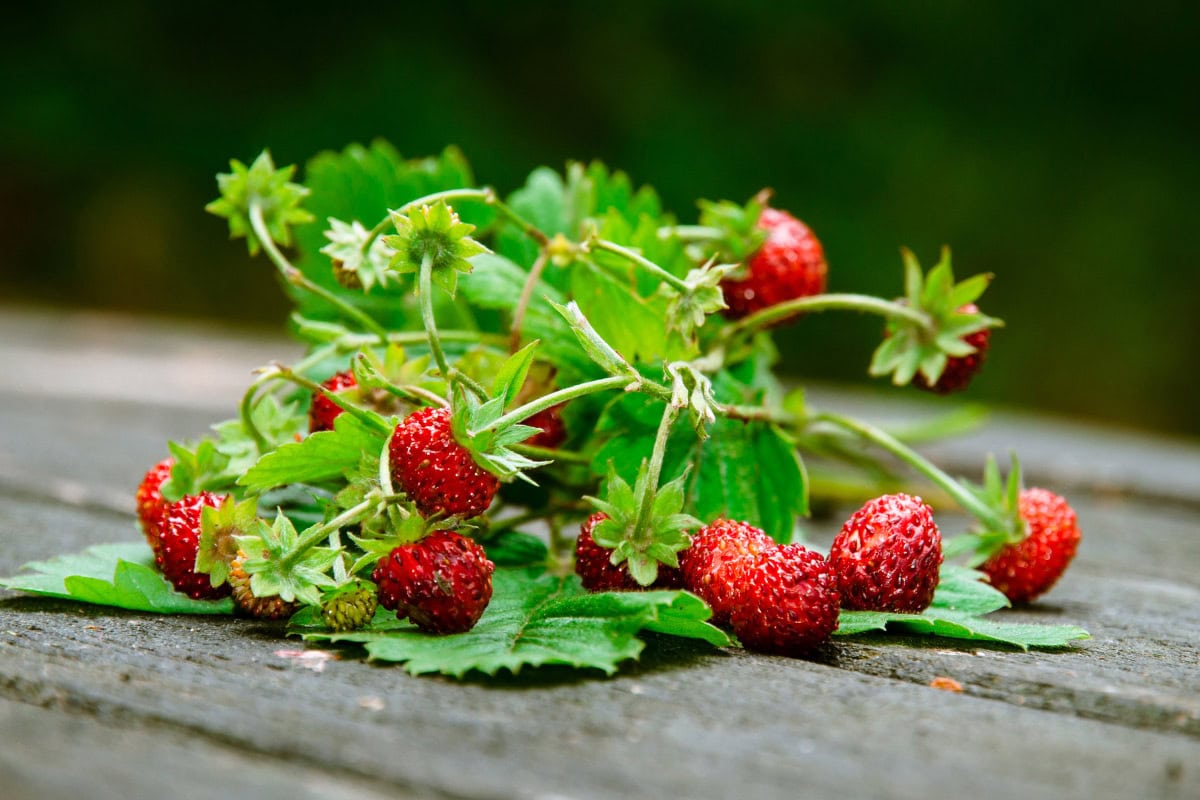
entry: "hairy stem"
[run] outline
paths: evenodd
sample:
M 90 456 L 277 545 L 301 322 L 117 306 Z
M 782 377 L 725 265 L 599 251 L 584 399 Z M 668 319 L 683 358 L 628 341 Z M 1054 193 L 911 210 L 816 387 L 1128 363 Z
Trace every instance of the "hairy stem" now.
M 280 379 L 287 380 L 310 391 L 315 395 L 322 395 L 343 410 L 361 421 L 370 428 L 385 434 L 389 434 L 393 431 L 390 426 L 377 415 L 366 411 L 337 394 L 303 376 L 296 374 L 293 370 L 282 365 L 275 365 L 273 369 L 266 373 L 264 377 L 276 377 Z
M 343 526 L 357 522 L 377 504 L 379 500 L 376 496 L 368 498 L 326 522 L 317 525 L 309 529 L 299 537 L 294 547 L 282 557 L 280 566 L 284 569 L 289 566 L 293 565 L 312 547 L 327 537 L 330 533 L 339 529 Z
M 692 225 L 661 226 L 656 232 L 660 239 L 668 239 L 673 236 L 685 241 L 707 241 L 721 239 L 725 233 L 719 228 L 710 226 Z
M 933 322 L 928 315 L 905 304 L 867 295 L 855 294 L 820 294 L 786 301 L 753 313 L 727 328 L 725 332 L 726 340 L 739 339 L 798 313 L 832 310 L 846 310 L 877 314 L 888 318 L 901 319 L 917 324 L 930 333 L 934 331 Z
M 941 488 L 965 510 L 974 516 L 991 531 L 1006 531 L 1008 526 L 998 513 L 978 498 L 959 482 L 914 451 L 887 433 L 867 423 L 831 412 L 823 412 L 814 416 L 814 420 L 829 423 L 854 433 L 866 440 L 884 449 Z
M 502 416 L 490 425 L 489 428 L 500 430 L 517 423 L 554 406 L 582 396 L 606 390 L 623 388 L 638 381 L 635 377 L 624 375 L 598 379 L 573 386 L 545 395 L 515 409 Z
M 665 409 L 658 428 L 645 481 L 637 498 L 638 508 L 633 533 L 638 543 L 645 543 L 649 538 L 647 530 L 655 497 L 657 491 L 667 444 L 673 423 L 680 410 L 668 403 Z
M 615 243 L 601 239 L 592 239 L 584 243 L 588 250 L 599 250 L 615 254 L 640 267 L 682 293 L 690 293 L 691 289 L 682 279 L 668 272 L 659 265 L 639 254 Z
M 312 281 L 290 262 L 277 247 L 266 226 L 260 203 L 256 200 L 252 200 L 249 207 L 249 216 L 253 230 L 270 259 L 275 265 L 286 282 L 303 289 L 323 299 L 338 309 L 348 318 L 356 321 L 373 334 L 384 344 L 387 340 L 387 331 L 374 319 L 327 289 Z
M 517 305 L 513 313 L 511 328 L 510 351 L 514 353 L 520 349 L 520 344 L 523 322 L 534 291 L 548 262 L 546 251 L 542 249 L 534 262 L 524 285 Z

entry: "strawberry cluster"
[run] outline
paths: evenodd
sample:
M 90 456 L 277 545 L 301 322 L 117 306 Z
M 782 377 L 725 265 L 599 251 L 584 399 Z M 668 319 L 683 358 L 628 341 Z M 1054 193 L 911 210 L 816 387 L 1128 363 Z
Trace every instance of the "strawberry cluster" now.
M 552 180 L 539 172 L 536 204 L 528 187 L 503 200 L 490 188 L 475 188 L 457 155 L 411 164 L 379 150 L 378 161 L 391 164 L 387 185 L 426 188 L 423 197 L 390 196 L 377 224 L 349 217 L 355 199 L 293 183 L 294 168 L 276 169 L 268 154 L 218 177 L 222 197 L 209 206 L 254 253 L 264 252 L 295 292 L 299 307 L 292 323 L 309 350 L 299 364 L 262 368 L 233 419 L 193 446 L 171 445 L 172 457 L 150 468 L 136 493 L 138 517 L 162 575 L 195 600 L 229 597 L 242 613 L 269 620 L 296 615 L 337 632 L 369 627 L 385 611 L 431 635 L 466 634 L 485 617 L 492 596 L 500 543 L 518 525 L 535 521 L 549 531 L 549 553 L 521 566 L 560 575 L 574 571 L 587 591 L 691 591 L 747 648 L 790 655 L 809 653 L 836 631 L 841 610 L 919 614 L 933 603 L 944 552 L 931 507 L 909 493 L 878 496 L 848 518 L 827 556 L 790 540 L 795 518 L 809 509 L 805 449 L 862 465 L 861 445 L 875 445 L 945 491 L 978 520 L 972 562 L 1014 601 L 1030 601 L 1051 587 L 1073 555 L 1080 533 L 1069 505 L 1043 490 L 1000 492 L 992 475 L 981 492 L 949 477 L 888 433 L 788 396 L 772 373 L 771 330 L 818 312 L 840 310 L 880 314 L 886 324 L 869 373 L 939 393 L 964 390 L 982 365 L 996 321 L 976 305 L 991 276 L 955 281 L 948 251 L 927 273 L 906 250 L 903 298 L 826 292 L 830 272 L 824 247 L 810 227 L 760 194 L 745 204 L 702 202 L 699 225 L 678 225 L 649 188 L 634 190 L 626 177 L 598 165 L 573 165 Z M 316 242 L 303 231 L 319 217 L 330 222 Z M 560 531 L 582 520 L 572 551 Z M 294 230 L 305 260 L 289 260 Z M 344 170 L 364 169 L 362 159 L 348 154 Z M 311 193 L 320 215 L 301 207 Z

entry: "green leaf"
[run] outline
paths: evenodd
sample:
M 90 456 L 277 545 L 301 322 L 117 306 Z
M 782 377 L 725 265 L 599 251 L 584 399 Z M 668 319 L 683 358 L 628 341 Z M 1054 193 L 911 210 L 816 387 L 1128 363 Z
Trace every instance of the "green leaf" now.
M 1005 643 L 1027 651 L 1030 647 L 1046 648 L 1064 647 L 1074 640 L 1090 638 L 1089 634 L 1080 627 L 1069 625 L 1046 625 L 996 622 L 979 617 L 946 610 L 928 610 L 922 614 L 842 610 L 839 616 L 839 627 L 833 635 L 848 636 L 869 631 L 890 629 L 895 626 L 908 633 L 966 640 Z
M 983 573 L 963 567 L 944 564 L 940 570 L 939 581 L 931 607 L 967 614 L 981 616 L 1011 605 L 1008 599 L 999 591 L 986 582 Z
M 232 600 L 208 601 L 194 600 L 174 590 L 170 583 L 153 567 L 154 557 L 147 544 L 141 542 L 97 545 L 75 554 L 61 556 L 45 561 L 30 562 L 21 568 L 31 573 L 0 579 L 0 586 L 25 593 L 148 612 L 190 614 L 230 614 L 233 610 Z
M 358 466 L 364 455 L 373 455 L 380 452 L 385 437 L 350 414 L 341 414 L 334 420 L 334 430 L 314 433 L 299 442 L 288 443 L 265 455 L 238 480 L 238 484 L 252 492 L 259 492 L 285 484 L 319 482 L 335 478 Z
M 518 531 L 505 531 L 482 542 L 488 557 L 499 567 L 518 567 L 542 565 L 546 562 L 548 551 L 546 543 L 538 537 Z
M 423 633 L 407 622 L 378 618 L 365 630 L 341 634 L 306 628 L 292 629 L 307 639 L 362 643 L 373 660 L 402 662 L 411 674 L 440 673 L 461 677 L 474 670 L 492 676 L 505 669 L 515 674 L 524 668 L 555 664 L 614 673 L 621 662 L 638 657 L 645 645 L 636 635 L 645 629 L 722 644 L 728 643 L 728 637 L 705 622 L 711 612 L 699 599 L 686 593 L 674 591 L 586 593 L 576 576 L 558 577 L 529 570 L 499 569 L 493 576 L 493 598 L 479 623 L 467 633 L 439 636 Z
M 501 366 L 495 377 L 493 384 L 492 394 L 503 398 L 501 409 L 507 408 L 516 398 L 524 384 L 534 357 L 538 341 L 533 341 L 508 358 Z
M 664 323 L 668 302 L 667 298 L 657 295 L 648 299 L 636 294 L 638 269 L 622 261 L 621 268 L 625 271 L 620 280 L 607 270 L 588 262 L 580 262 L 571 270 L 571 291 L 573 298 L 598 334 L 627 360 L 655 362 L 671 355 L 668 345 L 670 333 Z

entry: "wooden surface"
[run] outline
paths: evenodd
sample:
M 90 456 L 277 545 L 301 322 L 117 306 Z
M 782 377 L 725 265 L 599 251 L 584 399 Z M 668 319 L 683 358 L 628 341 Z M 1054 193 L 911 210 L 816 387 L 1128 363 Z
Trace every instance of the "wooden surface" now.
M 552 670 L 494 681 L 411 677 L 398 668 L 370 664 L 348 649 L 322 667 L 288 656 L 303 645 L 281 638 L 278 626 L 243 620 L 157 616 L 0 594 L 0 798 L 255 797 L 269 798 L 858 797 L 1200 797 L 1200 447 L 1124 434 L 1007 412 L 982 431 L 935 449 L 941 462 L 974 474 L 984 451 L 1018 449 L 1038 481 L 1068 491 L 1081 519 L 1085 539 L 1073 569 L 1043 603 L 1005 618 L 1082 624 L 1095 638 L 1061 652 L 1028 654 L 943 640 L 862 637 L 829 645 L 810 661 L 770 657 L 661 639 L 652 641 L 642 661 L 610 679 Z M 0 308 L 0 368 L 9 379 L 0 391 L 0 574 L 12 574 L 21 563 L 98 543 L 135 539 L 131 493 L 145 468 L 163 455 L 165 438 L 192 437 L 231 412 L 252 367 L 294 354 L 294 346 L 271 337 L 81 315 L 54 316 Z M 823 389 L 812 395 L 872 417 L 931 413 L 927 405 L 881 406 L 876 398 Z M 810 525 L 814 540 L 826 543 L 836 530 L 840 513 Z M 928 688 L 933 677 L 950 676 L 964 685 L 962 695 Z M 959 521 L 940 514 L 943 527 L 953 531 Z

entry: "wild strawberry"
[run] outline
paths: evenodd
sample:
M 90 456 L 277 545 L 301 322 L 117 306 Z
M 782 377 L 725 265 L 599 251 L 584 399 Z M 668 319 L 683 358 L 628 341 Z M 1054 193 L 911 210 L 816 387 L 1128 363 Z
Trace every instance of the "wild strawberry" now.
M 321 612 L 322 618 L 328 628 L 340 632 L 360 629 L 370 623 L 374 616 L 378 603 L 378 592 L 370 588 L 363 588 L 338 593 L 322 603 Z
M 988 559 L 980 568 L 989 578 L 992 584 L 1014 603 L 1029 602 L 1049 590 L 1063 573 L 1074 556 L 1081 537 L 1076 514 L 1063 497 L 1044 489 L 1032 488 L 1020 492 L 1018 505 L 1019 515 L 1025 522 L 1026 536 L 1022 541 L 1007 545 Z
M 390 441 L 389 452 L 393 479 L 425 517 L 438 513 L 468 517 L 478 516 L 487 510 L 499 486 L 497 478 L 477 465 L 469 451 L 456 441 L 451 430 L 451 416 L 449 410 L 442 408 L 423 408 L 411 414 L 397 426 Z
M 750 649 L 787 655 L 803 654 L 828 639 L 838 624 L 839 597 L 836 577 L 831 566 L 820 554 L 796 544 L 780 545 L 773 544 L 746 560 L 737 571 L 739 583 L 730 595 L 730 627 L 743 645 Z
M 922 373 L 918 372 L 913 379 L 913 386 L 940 394 L 953 393 L 964 389 L 968 386 L 974 376 L 982 367 L 990 341 L 991 329 L 985 328 L 962 337 L 963 342 L 976 348 L 975 352 L 964 356 L 950 356 L 945 367 L 937 382 L 931 385 Z M 979 308 L 973 304 L 967 304 L 957 309 L 961 313 L 979 313 Z
M 227 596 L 231 589 L 226 585 L 214 588 L 207 574 L 196 572 L 194 568 L 201 529 L 201 511 L 206 506 L 218 508 L 224 498 L 209 492 L 203 492 L 197 495 L 186 495 L 178 501 L 167 506 L 162 516 L 159 539 L 160 546 L 156 561 L 163 574 L 177 590 L 195 599 L 217 599 Z
M 309 414 L 309 426 L 310 432 L 333 430 L 335 419 L 344 411 L 324 395 L 317 393 L 312 398 Z M 334 375 L 321 384 L 323 388 L 335 393 L 356 387 L 357 383 L 353 373 L 348 370 Z
M 809 228 L 787 212 L 767 207 L 763 209 L 756 226 L 767 232 L 767 238 L 746 263 L 747 274 L 741 279 L 728 278 L 720 283 L 728 309 L 723 312 L 727 318 L 737 319 L 788 300 L 823 293 L 826 284 L 827 266 L 821 244 Z
M 167 504 L 161 493 L 161 487 L 169 478 L 175 462 L 173 458 L 168 457 L 155 465 L 146 473 L 136 491 L 136 509 L 141 528 L 156 557 L 159 553 L 159 535 L 162 516 Z
M 534 435 L 523 443 L 527 445 L 549 449 L 556 449 L 566 440 L 567 432 L 561 416 L 562 403 L 542 411 L 525 420 L 523 424 L 542 429 L 541 432 Z
M 413 543 L 399 546 L 378 562 L 371 578 L 378 586 L 379 603 L 402 619 L 408 617 L 422 630 L 437 634 L 459 633 L 472 629 L 486 608 L 492 595 L 492 576 L 494 565 L 478 544 L 454 532 L 438 530 Z
M 775 542 L 761 530 L 746 523 L 729 520 L 718 520 L 697 531 L 692 537 L 692 544 L 680 554 L 680 568 L 684 587 L 700 597 L 712 608 L 714 624 L 727 624 L 743 579 L 741 574 L 746 564 L 761 552 L 776 546 Z
M 291 617 L 299 608 L 301 604 L 294 602 L 288 603 L 278 596 L 256 597 L 250 587 L 251 578 L 242 568 L 247 554 L 243 551 L 239 551 L 230 566 L 230 570 L 227 578 L 235 604 L 241 612 L 251 617 L 267 620 L 278 620 Z
M 613 565 L 610 560 L 613 551 L 598 544 L 593 540 L 592 531 L 602 521 L 609 518 L 604 512 L 595 512 L 583 523 L 576 544 L 575 570 L 581 579 L 584 587 L 592 592 L 613 591 L 634 591 L 650 589 L 682 589 L 682 576 L 679 569 L 660 565 L 657 580 L 649 587 L 643 587 L 630 575 L 623 564 Z
M 829 561 L 836 575 L 842 606 L 849 609 L 906 612 L 921 612 L 929 606 L 938 583 L 939 569 L 942 560 L 941 537 L 930 507 L 919 498 L 903 494 L 881 496 L 869 501 L 849 518 L 831 545 Z

